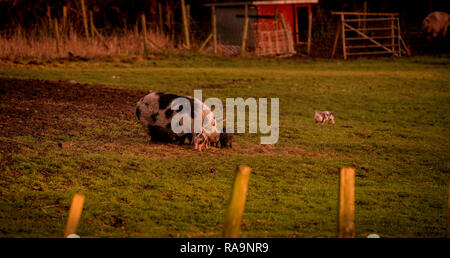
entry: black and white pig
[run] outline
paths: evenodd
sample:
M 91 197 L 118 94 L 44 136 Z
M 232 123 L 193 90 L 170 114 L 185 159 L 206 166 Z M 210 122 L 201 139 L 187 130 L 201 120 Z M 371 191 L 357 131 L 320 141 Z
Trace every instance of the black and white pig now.
M 182 96 L 159 92 L 152 92 L 147 95 L 138 101 L 136 109 L 136 116 L 143 126 L 149 136 L 151 141 L 156 142 L 177 142 L 183 145 L 187 137 L 192 145 L 194 144 L 192 139 L 194 134 L 194 114 L 196 113 L 195 106 L 201 109 L 202 121 L 204 121 L 202 125 L 202 134 L 208 137 L 208 141 L 214 142 L 219 140 L 220 134 L 216 129 L 216 122 L 213 112 L 203 103 L 199 100 L 189 96 Z M 182 111 L 183 107 L 181 104 L 175 111 L 171 108 L 174 101 L 179 98 L 183 98 L 189 102 L 191 110 L 190 115 L 190 132 L 185 132 L 175 133 L 172 129 L 172 118 L 177 114 Z M 183 120 L 182 118 L 179 125 L 182 125 Z M 201 114 L 199 109 L 197 113 Z M 193 105 L 195 101 L 197 105 Z M 208 130 L 204 130 L 207 126 Z

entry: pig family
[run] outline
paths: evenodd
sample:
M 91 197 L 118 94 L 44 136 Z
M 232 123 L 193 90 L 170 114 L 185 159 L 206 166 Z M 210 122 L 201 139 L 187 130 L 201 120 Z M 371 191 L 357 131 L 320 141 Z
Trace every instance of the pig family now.
M 193 145 L 196 150 L 208 149 L 210 145 L 221 143 L 221 147 L 231 147 L 232 135 L 225 133 L 219 133 L 216 127 L 216 121 L 212 112 L 206 105 L 197 99 L 189 96 L 182 96 L 159 92 L 152 92 L 139 100 L 136 107 L 136 115 L 146 131 L 152 142 L 173 143 L 184 144 L 188 138 L 189 143 Z M 178 105 L 178 108 L 172 109 L 174 101 L 181 99 L 189 102 L 191 109 L 190 118 L 186 126 L 190 128 L 190 132 L 183 131 L 176 134 L 172 127 L 172 119 L 183 110 L 183 105 Z M 194 132 L 194 114 L 201 115 L 203 123 L 202 124 L 201 132 Z M 182 118 L 179 123 L 180 127 L 183 125 L 184 119 Z

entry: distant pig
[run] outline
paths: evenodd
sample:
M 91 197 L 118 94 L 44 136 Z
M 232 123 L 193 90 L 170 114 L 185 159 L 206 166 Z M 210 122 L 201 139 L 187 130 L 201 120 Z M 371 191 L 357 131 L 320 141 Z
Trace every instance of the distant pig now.
M 329 122 L 333 124 L 335 123 L 335 119 L 333 114 L 329 111 L 315 111 L 315 115 L 314 118 L 316 123 L 325 123 Z
M 439 37 L 437 36 L 441 33 L 444 38 L 447 34 L 447 30 L 449 25 L 449 14 L 445 12 L 436 11 L 431 13 L 423 20 L 423 25 L 422 29 L 427 35 L 428 40 L 430 40 L 432 35 L 433 38 Z

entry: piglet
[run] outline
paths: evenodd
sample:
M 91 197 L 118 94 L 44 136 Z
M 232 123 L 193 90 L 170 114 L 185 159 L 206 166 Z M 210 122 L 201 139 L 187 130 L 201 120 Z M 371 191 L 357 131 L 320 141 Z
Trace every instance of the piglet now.
M 325 123 L 329 122 L 333 124 L 335 123 L 335 119 L 333 114 L 329 111 L 315 111 L 315 115 L 314 118 L 316 123 Z
M 220 140 L 221 148 L 232 148 L 232 142 L 233 134 L 229 133 L 226 133 L 224 132 L 220 134 Z
M 209 149 L 209 140 L 205 133 L 200 133 L 198 134 L 194 134 L 192 141 L 194 145 L 194 149 L 197 150 L 202 151 L 202 148 Z

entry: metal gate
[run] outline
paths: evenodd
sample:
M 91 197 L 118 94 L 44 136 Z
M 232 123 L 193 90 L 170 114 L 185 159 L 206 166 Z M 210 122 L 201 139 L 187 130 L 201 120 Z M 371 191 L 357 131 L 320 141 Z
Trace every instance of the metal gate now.
M 367 55 L 383 55 L 400 56 L 404 54 L 410 55 L 410 52 L 403 40 L 401 33 L 399 17 L 397 13 L 375 13 L 353 12 L 332 12 L 332 15 L 340 15 L 340 20 L 332 51 L 331 57 L 335 57 L 339 36 L 342 40 L 342 55 L 345 60 L 348 56 Z

